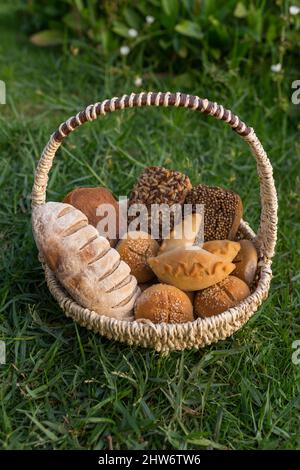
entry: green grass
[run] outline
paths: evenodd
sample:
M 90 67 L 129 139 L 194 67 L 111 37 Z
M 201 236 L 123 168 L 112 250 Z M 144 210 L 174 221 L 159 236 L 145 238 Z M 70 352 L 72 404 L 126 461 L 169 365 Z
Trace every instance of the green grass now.
M 290 105 L 286 113 L 281 110 L 283 99 L 289 100 L 291 80 L 297 78 L 295 70 L 289 69 L 280 85 L 273 82 L 269 68 L 257 70 L 253 63 L 253 77 L 240 76 L 237 70 L 220 70 L 208 65 L 186 81 L 186 77 L 167 77 L 163 80 L 149 74 L 145 88 L 175 91 L 179 89 L 218 101 L 236 112 L 257 131 L 273 163 L 280 204 L 279 236 L 270 296 L 250 322 L 231 338 L 202 350 L 178 352 L 163 357 L 153 351 L 127 346 L 104 339 L 76 325 L 65 317 L 47 290 L 31 233 L 30 218 L 30 196 L 35 165 L 49 136 L 60 122 L 89 103 L 134 90 L 133 72 L 124 66 L 116 69 L 102 62 L 96 51 L 84 50 L 76 57 L 56 50 L 39 50 L 29 45 L 23 35 L 14 29 L 12 18 L 4 17 L 0 26 L 0 78 L 7 83 L 7 106 L 0 106 L 0 241 L 0 339 L 5 340 L 7 349 L 7 365 L 0 365 L 0 447 L 4 449 L 103 449 L 108 447 L 107 436 L 111 436 L 114 449 L 189 449 L 193 448 L 258 449 L 300 449 L 300 366 L 292 363 L 292 341 L 300 339 L 299 242 L 300 182 L 299 107 Z M 106 185 L 117 194 L 128 194 L 143 165 L 159 164 L 185 171 L 194 183 L 221 184 L 239 192 L 244 202 L 246 218 L 256 230 L 259 220 L 259 197 L 255 163 L 245 143 L 220 122 L 185 110 L 143 109 L 116 113 L 98 122 L 86 125 L 69 138 L 58 155 L 49 181 L 48 200 L 59 200 L 76 185 Z

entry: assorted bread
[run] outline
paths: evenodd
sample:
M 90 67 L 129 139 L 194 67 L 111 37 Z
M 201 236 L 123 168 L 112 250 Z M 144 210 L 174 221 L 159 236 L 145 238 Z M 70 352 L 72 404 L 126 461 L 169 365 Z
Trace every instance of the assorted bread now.
M 130 195 L 125 235 L 118 231 L 122 208 L 107 188 L 77 188 L 67 194 L 62 202 L 51 202 L 35 207 L 33 211 L 33 232 L 39 250 L 45 262 L 63 287 L 78 304 L 96 313 L 120 320 L 159 323 L 183 323 L 220 314 L 233 307 L 248 297 L 255 287 L 258 269 L 258 254 L 254 245 L 250 240 L 238 240 L 237 235 L 243 212 L 243 206 L 239 195 L 227 189 L 201 184 L 193 188 L 188 177 L 179 172 L 159 167 L 150 167 L 145 169 L 137 181 Z M 174 204 L 182 208 L 189 206 L 190 212 L 183 210 L 179 219 L 169 215 L 169 230 L 164 232 L 165 212 L 155 214 L 151 211 L 152 205 L 162 204 L 171 208 Z M 138 227 L 134 230 L 129 229 L 133 218 L 132 208 L 142 203 L 146 208 L 147 228 Z M 154 233 L 153 222 L 157 222 L 159 227 L 158 234 Z

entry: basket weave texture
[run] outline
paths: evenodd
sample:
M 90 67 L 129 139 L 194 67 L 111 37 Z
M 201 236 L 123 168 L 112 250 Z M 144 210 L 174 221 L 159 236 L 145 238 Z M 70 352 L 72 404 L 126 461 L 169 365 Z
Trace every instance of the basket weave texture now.
M 37 166 L 32 194 L 32 207 L 45 203 L 48 177 L 56 153 L 65 137 L 82 124 L 114 111 L 128 108 L 146 106 L 183 107 L 209 115 L 225 122 L 248 143 L 256 159 L 258 176 L 260 183 L 261 210 L 260 225 L 256 235 L 245 221 L 241 221 L 240 230 L 243 237 L 253 241 L 259 253 L 259 278 L 254 292 L 236 306 L 216 316 L 180 324 L 158 324 L 122 321 L 100 315 L 81 306 L 72 299 L 59 283 L 54 274 L 43 261 L 40 255 L 48 288 L 67 316 L 83 326 L 108 338 L 134 345 L 153 348 L 158 351 L 166 353 L 173 350 L 199 348 L 226 338 L 242 327 L 256 311 L 268 294 L 272 276 L 271 265 L 274 254 L 277 236 L 277 197 L 271 164 L 255 132 L 230 111 L 220 105 L 198 97 L 181 93 L 142 92 L 137 94 L 124 95 L 93 104 L 61 124 L 51 136 L 44 150 Z

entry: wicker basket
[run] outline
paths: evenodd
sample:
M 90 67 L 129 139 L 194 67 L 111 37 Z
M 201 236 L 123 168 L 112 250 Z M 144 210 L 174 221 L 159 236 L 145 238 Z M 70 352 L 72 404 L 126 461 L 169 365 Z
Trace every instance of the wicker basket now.
M 48 288 L 66 314 L 81 325 L 108 338 L 134 345 L 153 348 L 158 351 L 164 352 L 194 348 L 199 348 L 214 342 L 225 339 L 239 329 L 256 311 L 268 294 L 272 274 L 271 267 L 271 261 L 274 254 L 277 234 L 277 197 L 272 172 L 272 167 L 264 150 L 253 129 L 246 126 L 239 118 L 230 111 L 217 104 L 201 98 L 180 93 L 161 93 L 143 92 L 139 94 L 124 95 L 120 98 L 115 97 L 109 100 L 93 104 L 61 124 L 51 137 L 44 150 L 37 167 L 32 195 L 32 205 L 36 206 L 45 203 L 48 174 L 52 166 L 54 157 L 64 138 L 83 123 L 94 120 L 99 116 L 103 116 L 107 113 L 128 108 L 146 106 L 167 106 L 184 107 L 210 115 L 225 122 L 248 143 L 256 159 L 258 176 L 260 181 L 261 207 L 261 214 L 260 225 L 257 236 L 245 221 L 241 221 L 240 230 L 243 237 L 253 240 L 259 253 L 259 277 L 255 291 L 247 298 L 236 306 L 219 315 L 204 319 L 199 318 L 195 321 L 182 324 L 144 324 L 136 321 L 130 322 L 116 320 L 96 313 L 80 306 L 69 296 L 59 283 L 53 273 L 42 261 Z

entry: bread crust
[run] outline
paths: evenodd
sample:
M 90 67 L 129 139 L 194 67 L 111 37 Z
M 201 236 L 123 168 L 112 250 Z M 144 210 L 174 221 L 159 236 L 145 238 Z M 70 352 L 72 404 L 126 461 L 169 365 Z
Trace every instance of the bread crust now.
M 39 250 L 50 268 L 63 286 L 79 304 L 99 314 L 116 318 L 120 320 L 128 320 L 133 319 L 132 312 L 135 301 L 140 292 L 135 277 L 131 275 L 129 266 L 121 260 L 117 251 L 111 247 L 107 239 L 99 235 L 96 228 L 88 224 L 88 219 L 81 211 L 68 204 L 53 202 L 48 203 L 35 207 L 33 211 L 33 233 Z
M 138 283 L 144 283 L 149 281 L 155 277 L 155 276 L 147 261 L 149 257 L 156 256 L 159 249 L 159 246 L 156 240 L 152 239 L 148 233 L 135 231 L 126 233 L 126 238 L 120 240 L 116 248 L 122 260 L 130 266 L 132 274 L 136 277 Z
M 119 224 L 118 226 L 119 218 L 119 207 L 118 203 L 111 192 L 106 187 L 80 187 L 74 189 L 65 196 L 63 202 L 73 206 L 82 212 L 87 216 L 89 224 L 96 227 L 100 234 L 109 240 L 111 246 L 114 247 L 116 244 L 119 236 L 118 232 Z M 114 219 L 107 219 L 112 223 L 113 223 L 116 229 L 116 237 L 110 239 L 103 233 L 99 231 L 99 223 L 104 217 L 97 214 L 97 212 L 102 204 L 107 204 L 111 205 L 115 213 Z
M 204 317 L 208 317 L 219 314 L 236 305 L 242 300 L 250 295 L 250 291 L 249 288 L 245 282 L 234 276 L 230 276 L 221 282 L 197 293 L 194 300 L 194 308 L 196 316 Z
M 137 300 L 135 308 L 135 318 L 139 320 L 143 319 L 152 321 L 154 323 L 159 323 L 163 322 L 168 323 L 182 323 L 194 320 L 192 303 L 186 293 L 173 286 L 165 284 L 155 284 L 144 291 Z
M 253 243 L 249 240 L 240 240 L 240 244 L 241 248 L 237 254 L 233 262 L 236 264 L 236 268 L 233 273 L 233 275 L 239 278 L 244 281 L 250 286 L 251 286 L 255 278 L 258 262 L 258 255 L 255 247 Z

